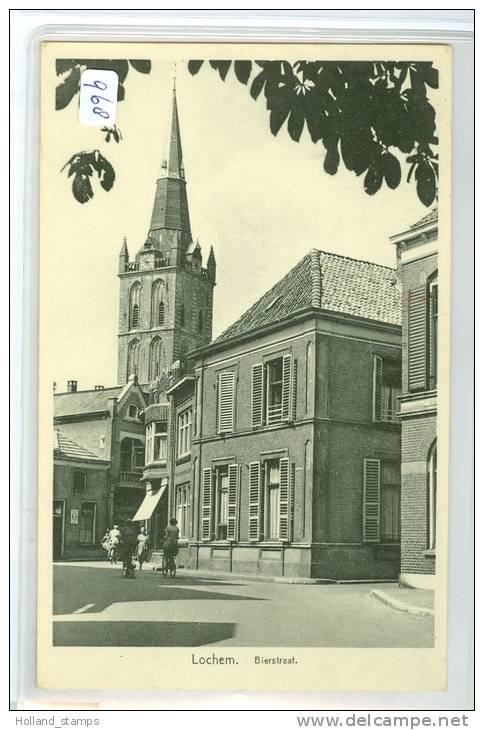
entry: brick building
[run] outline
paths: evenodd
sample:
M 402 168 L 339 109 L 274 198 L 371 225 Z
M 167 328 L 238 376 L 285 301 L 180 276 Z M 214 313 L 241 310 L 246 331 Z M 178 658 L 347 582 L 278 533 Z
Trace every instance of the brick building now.
M 213 343 L 191 354 L 192 366 L 167 390 L 172 402 L 171 419 L 175 450 L 170 472 L 170 513 L 177 516 L 182 536 L 180 563 L 204 569 L 311 578 L 397 578 L 400 564 L 400 427 L 397 416 L 401 377 L 400 295 L 394 269 L 313 250 Z
M 108 521 L 109 499 L 109 462 L 75 443 L 59 430 L 54 430 L 54 467 L 53 536 L 53 559 L 66 558 L 82 558 L 89 559 L 102 555 L 102 548 L 99 544 Z
M 437 487 L 437 331 L 438 309 L 438 213 L 436 208 L 407 230 L 390 239 L 396 247 L 399 279 L 402 287 L 402 384 L 401 412 L 402 432 L 402 533 L 401 582 L 410 586 L 432 588 L 434 584 Z
M 54 428 L 60 430 L 63 436 L 76 444 L 93 458 L 108 465 L 107 477 L 109 484 L 107 508 L 97 517 L 97 530 L 105 530 L 107 526 L 131 519 L 143 500 L 145 489 L 142 479 L 145 449 L 145 428 L 140 416 L 147 403 L 147 396 L 134 377 L 124 385 L 108 388 L 96 386 L 94 390 L 78 390 L 76 381 L 69 381 L 67 391 L 54 393 Z M 54 480 L 54 500 L 65 499 L 58 491 L 59 483 Z

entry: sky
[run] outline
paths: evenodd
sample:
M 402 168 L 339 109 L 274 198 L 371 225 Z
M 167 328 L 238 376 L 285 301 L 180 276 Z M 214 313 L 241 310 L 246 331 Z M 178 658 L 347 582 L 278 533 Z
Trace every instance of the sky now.
M 299 144 L 292 141 L 283 127 L 276 138 L 271 135 L 263 95 L 256 102 L 230 72 L 225 82 L 207 65 L 193 78 L 183 61 L 177 63 L 177 95 L 192 234 L 201 243 L 204 263 L 213 244 L 217 263 L 217 284 L 214 297 L 213 337 L 218 336 L 313 247 L 394 267 L 396 253 L 388 237 L 402 231 L 429 211 L 417 199 L 414 184 L 403 183 L 393 192 L 384 185 L 373 198 L 364 193 L 363 180 L 341 167 L 334 177 L 323 172 L 323 147 L 312 143 L 305 129 Z M 124 137 L 120 144 L 104 143 L 100 131 L 79 125 L 76 102 L 50 116 L 48 161 L 51 170 L 46 208 L 58 212 L 54 225 L 46 226 L 43 246 L 50 247 L 50 266 L 55 268 L 55 285 L 43 292 L 52 314 L 44 345 L 56 353 L 53 376 L 58 392 L 66 390 L 66 380 L 77 379 L 79 389 L 116 385 L 119 290 L 116 265 L 124 234 L 127 238 L 131 260 L 144 242 L 149 226 L 157 176 L 164 152 L 170 118 L 174 63 L 155 62 L 149 76 L 130 71 L 125 84 L 126 99 L 118 105 L 118 124 Z M 75 151 L 98 147 L 114 165 L 117 175 L 113 189 L 107 193 L 96 186 L 94 199 L 82 206 L 73 199 L 67 175 L 59 171 Z

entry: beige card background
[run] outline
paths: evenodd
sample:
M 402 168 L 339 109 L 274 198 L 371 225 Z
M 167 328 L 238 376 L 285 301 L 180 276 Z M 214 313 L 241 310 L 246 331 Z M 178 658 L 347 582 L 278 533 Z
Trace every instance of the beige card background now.
M 38 683 L 40 687 L 62 689 L 144 689 L 261 690 L 444 691 L 446 682 L 447 563 L 447 516 L 449 403 L 451 48 L 437 45 L 293 45 L 69 43 L 44 42 L 41 52 L 40 249 L 39 457 L 38 652 Z M 118 105 L 118 121 L 126 140 L 109 150 L 117 175 L 116 187 L 108 194 L 96 187 L 95 198 L 83 207 L 73 201 L 69 182 L 59 171 L 73 152 L 98 146 L 101 132 L 79 125 L 76 100 L 63 112 L 55 112 L 55 58 L 129 58 L 152 59 L 151 88 L 158 88 L 165 105 L 173 74 L 170 64 L 177 60 L 181 88 L 187 59 L 366 59 L 431 60 L 440 72 L 440 87 L 431 98 L 437 113 L 440 167 L 439 198 L 439 407 L 438 421 L 439 497 L 436 590 L 435 642 L 434 649 L 287 648 L 265 649 L 218 647 L 239 660 L 236 666 L 194 666 L 191 662 L 192 648 L 77 648 L 52 646 L 52 383 L 76 362 L 76 375 L 86 373 L 82 387 L 93 387 L 86 381 L 93 359 L 102 374 L 97 382 L 115 383 L 115 365 L 101 327 L 92 326 L 88 340 L 76 326 L 76 317 L 96 323 L 117 306 L 116 258 L 123 234 L 128 231 L 132 251 L 140 247 L 146 230 L 168 117 L 155 99 L 143 95 L 144 84 L 128 79 L 126 100 Z M 230 209 L 226 225 L 237 225 L 246 244 L 245 255 L 255 256 L 264 243 L 258 231 L 247 229 L 248 212 L 245 208 L 247 177 L 257 187 L 257 176 L 241 169 L 239 188 L 232 183 L 229 199 L 239 205 Z M 376 230 L 390 198 L 364 195 L 360 178 L 355 186 L 353 176 L 345 192 L 351 217 L 362 220 L 362 230 Z M 192 209 L 192 192 L 198 188 L 210 190 L 210 175 L 223 175 L 225 164 L 241 165 L 242 160 L 214 160 L 211 154 L 204 169 L 187 168 L 189 203 Z M 308 209 L 301 211 L 301 236 L 306 239 L 303 253 L 313 246 L 324 249 L 324 242 L 314 240 L 309 222 L 317 182 L 303 176 L 291 183 L 304 191 Z M 195 76 L 189 95 L 179 92 L 182 133 L 185 145 L 184 115 L 209 110 L 211 102 Z M 195 236 L 199 220 L 228 216 L 224 200 L 212 198 L 198 200 L 199 218 L 192 220 Z M 404 204 L 416 191 L 400 192 L 400 188 L 389 195 L 403 198 L 390 235 L 404 229 L 412 219 L 412 209 Z M 288 667 L 253 665 L 253 654 L 297 656 L 298 664 Z M 294 262 L 293 251 L 281 249 L 259 255 L 273 256 L 275 273 L 284 274 Z M 269 285 L 263 261 L 250 283 L 252 303 Z M 228 272 L 223 251 L 223 240 L 213 240 L 220 272 Z M 373 261 L 371 236 L 354 255 Z M 335 225 L 334 235 L 346 254 L 352 243 L 344 240 L 344 227 Z M 282 200 L 278 217 L 263 224 L 284 226 L 284 209 L 291 202 Z M 189 144 L 205 148 L 202 123 L 197 138 L 192 129 Z M 219 323 L 219 330 L 235 319 L 228 304 Z M 250 100 L 268 130 L 268 118 L 262 100 L 256 105 Z M 321 150 L 316 150 L 320 160 L 315 166 L 318 179 L 327 178 L 322 171 Z M 282 130 L 270 152 L 275 155 L 285 135 Z M 146 170 L 146 146 L 152 159 L 153 170 Z M 223 84 L 210 69 L 214 83 L 222 94 Z M 58 309 L 61 300 L 71 303 L 64 313 Z M 426 213 L 416 206 L 414 220 Z M 389 262 L 392 266 L 394 253 L 388 243 Z M 75 290 L 72 285 L 71 272 L 77 272 Z M 235 284 L 228 273 L 227 289 Z M 240 97 L 249 96 L 241 86 Z

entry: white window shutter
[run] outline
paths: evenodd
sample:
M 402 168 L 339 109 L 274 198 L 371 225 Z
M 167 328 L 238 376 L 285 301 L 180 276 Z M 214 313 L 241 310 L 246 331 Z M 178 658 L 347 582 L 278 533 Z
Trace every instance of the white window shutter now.
M 383 371 L 383 364 L 381 356 L 374 355 L 373 360 L 373 421 L 382 421 L 382 393 Z
M 380 459 L 364 459 L 364 478 L 363 501 L 363 542 L 368 543 L 378 543 L 380 539 Z
M 297 395 L 297 361 L 298 360 L 294 359 L 292 369 L 292 382 L 291 405 L 291 412 L 290 421 L 296 421 Z
M 262 492 L 261 483 L 261 466 L 260 462 L 251 462 L 249 465 L 249 541 L 260 541 L 261 533 L 262 518 L 261 509 L 261 496 Z
M 212 472 L 211 468 L 204 468 L 202 475 L 202 541 L 208 541 L 212 539 L 212 525 L 213 499 Z
M 261 427 L 263 424 L 263 412 L 264 390 L 264 366 L 260 363 L 252 366 L 252 392 L 251 396 L 252 408 L 251 423 L 252 427 Z
M 287 421 L 291 419 L 292 411 L 292 354 L 283 355 L 282 384 L 282 420 Z
M 239 466 L 236 464 L 230 464 L 228 467 L 228 507 L 227 530 L 227 540 L 237 540 L 238 507 L 239 474 Z
M 426 285 L 412 290 L 409 293 L 408 326 L 408 386 L 410 391 L 424 390 L 427 385 L 427 295 L 427 290 Z
M 285 457 L 280 459 L 279 501 L 279 538 L 286 541 L 290 539 L 291 507 L 290 493 L 291 489 L 290 478 L 290 466 L 289 459 Z
M 234 410 L 235 388 L 235 374 L 232 370 L 228 372 L 220 373 L 218 377 L 218 433 L 229 433 L 234 431 Z

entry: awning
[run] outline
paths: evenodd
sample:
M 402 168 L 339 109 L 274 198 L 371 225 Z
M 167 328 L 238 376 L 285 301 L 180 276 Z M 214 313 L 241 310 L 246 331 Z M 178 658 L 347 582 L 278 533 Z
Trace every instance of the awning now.
M 138 510 L 132 519 L 133 522 L 143 521 L 150 519 L 160 499 L 167 487 L 167 483 L 166 482 L 161 485 L 159 489 L 155 491 L 148 491 L 143 501 Z

